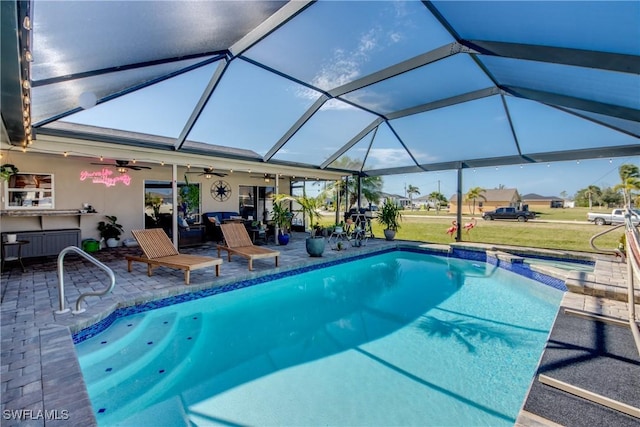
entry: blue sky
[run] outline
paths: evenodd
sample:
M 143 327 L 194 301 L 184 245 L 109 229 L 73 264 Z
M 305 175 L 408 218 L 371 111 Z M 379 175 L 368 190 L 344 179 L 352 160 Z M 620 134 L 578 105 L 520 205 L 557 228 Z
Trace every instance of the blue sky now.
M 497 188 L 502 184 L 508 188 L 516 188 L 520 194 L 534 193 L 546 196 L 559 196 L 563 190 L 571 197 L 579 190 L 590 185 L 595 185 L 602 188 L 616 186 L 620 181 L 617 168 L 622 164 L 629 163 L 640 166 L 640 156 L 632 157 L 605 159 L 596 159 L 566 162 L 557 162 L 546 164 L 534 164 L 505 166 L 489 168 L 467 169 L 463 170 L 463 193 L 473 187 L 481 187 L 487 189 Z M 413 185 L 419 188 L 421 195 L 427 195 L 433 191 L 437 191 L 439 183 L 441 192 L 448 198 L 455 194 L 457 186 L 457 171 L 443 171 L 383 177 L 384 191 L 390 193 L 404 195 L 405 185 Z

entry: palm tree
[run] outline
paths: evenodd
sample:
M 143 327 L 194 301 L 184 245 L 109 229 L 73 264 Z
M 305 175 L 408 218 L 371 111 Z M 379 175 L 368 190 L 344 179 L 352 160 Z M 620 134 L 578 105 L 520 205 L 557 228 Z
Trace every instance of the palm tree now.
M 472 215 L 475 215 L 475 210 L 476 200 L 478 199 L 482 199 L 485 201 L 487 200 L 485 196 L 481 193 L 485 193 L 485 189 L 481 187 L 474 187 L 470 189 L 469 189 L 465 196 L 465 198 L 467 202 L 472 202 L 474 206 L 470 210 Z
M 437 191 L 434 191 L 429 194 L 429 201 L 433 201 L 436 209 L 436 212 L 438 215 L 442 202 L 447 202 L 447 200 L 445 196 L 441 193 Z
M 413 206 L 412 199 L 413 195 L 418 195 L 421 193 L 420 192 L 419 188 L 410 184 L 406 189 L 406 193 L 409 198 L 410 202 L 411 209 L 413 210 Z
M 601 192 L 600 188 L 597 186 L 593 185 L 589 185 L 585 190 L 585 195 L 587 195 L 589 203 L 589 210 L 593 209 L 592 208 L 593 202 L 593 197 L 596 196 L 600 196 Z
M 632 198 L 632 191 L 636 190 L 640 190 L 640 170 L 637 165 L 629 164 L 624 164 L 619 167 L 619 174 L 621 179 L 621 183 L 615 186 L 613 190 L 622 190 L 625 208 L 626 207 L 630 209 Z
M 330 198 L 335 198 L 336 193 L 341 195 L 341 200 L 344 200 L 345 192 L 349 191 L 349 198 L 345 210 L 357 203 L 357 177 L 355 178 L 350 178 L 347 185 L 344 180 L 336 181 L 327 185 L 325 189 L 318 196 L 323 199 Z M 361 192 L 364 197 L 371 202 L 377 203 L 381 197 L 383 182 L 382 177 L 377 176 L 371 177 L 366 176 L 361 178 Z M 336 210 L 340 210 L 340 206 L 336 206 Z

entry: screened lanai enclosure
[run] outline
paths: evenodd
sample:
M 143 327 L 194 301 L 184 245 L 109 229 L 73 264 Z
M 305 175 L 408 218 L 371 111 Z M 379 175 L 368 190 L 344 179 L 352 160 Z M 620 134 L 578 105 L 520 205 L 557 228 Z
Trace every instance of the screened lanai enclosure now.
M 6 132 L 4 142 L 38 151 L 38 138 L 48 135 L 244 159 L 263 164 L 294 165 L 370 176 L 488 166 L 636 155 L 640 153 L 640 1 L 192 1 L 33 1 L 2 1 L 2 117 Z

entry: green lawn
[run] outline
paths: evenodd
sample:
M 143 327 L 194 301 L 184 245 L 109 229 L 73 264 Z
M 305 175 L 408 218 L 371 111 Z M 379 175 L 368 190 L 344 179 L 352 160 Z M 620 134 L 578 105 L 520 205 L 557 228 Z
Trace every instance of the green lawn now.
M 532 221 L 520 223 L 515 221 L 485 221 L 478 217 L 476 227 L 467 235 L 463 229 L 462 240 L 467 241 L 566 250 L 589 252 L 594 252 L 589 243 L 590 238 L 594 235 L 612 227 L 608 226 L 598 227 L 586 221 L 587 208 L 577 208 L 573 209 L 549 209 L 541 213 L 539 221 Z M 404 211 L 400 229 L 396 235 L 397 239 L 437 243 L 450 243 L 454 241 L 445 231 L 450 227 L 453 216 L 443 212 L 437 217 L 433 212 L 427 213 L 423 211 Z M 603 249 L 613 249 L 617 247 L 618 240 L 624 232 L 620 229 L 596 240 L 596 245 Z M 373 230 L 376 237 L 383 237 L 382 226 L 373 220 Z M 321 223 L 326 226 L 333 224 L 334 216 L 324 216 Z M 545 222 L 545 220 L 555 220 L 568 221 L 561 223 Z M 470 222 L 470 216 L 464 216 L 463 222 Z

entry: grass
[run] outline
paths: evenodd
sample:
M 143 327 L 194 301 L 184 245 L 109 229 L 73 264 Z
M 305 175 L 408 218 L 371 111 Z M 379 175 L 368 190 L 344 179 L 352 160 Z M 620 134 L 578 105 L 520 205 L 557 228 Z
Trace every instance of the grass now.
M 573 209 L 548 209 L 539 211 L 538 220 L 520 223 L 515 221 L 484 221 L 477 215 L 477 224 L 469 234 L 462 232 L 462 240 L 481 243 L 488 243 L 585 252 L 595 252 L 588 242 L 592 236 L 612 227 L 608 226 L 598 227 L 586 221 L 587 208 L 575 208 Z M 449 243 L 456 241 L 446 233 L 454 217 L 447 212 L 442 212 L 436 216 L 434 212 L 418 211 L 405 211 L 396 239 L 437 243 Z M 616 249 L 624 230 L 620 229 L 596 239 L 596 246 L 603 249 Z M 383 238 L 383 228 L 375 219 L 372 223 L 374 235 Z M 321 223 L 326 226 L 333 224 L 334 216 L 323 216 Z M 471 216 L 464 215 L 463 223 L 470 222 Z M 555 220 L 564 222 L 546 222 Z

